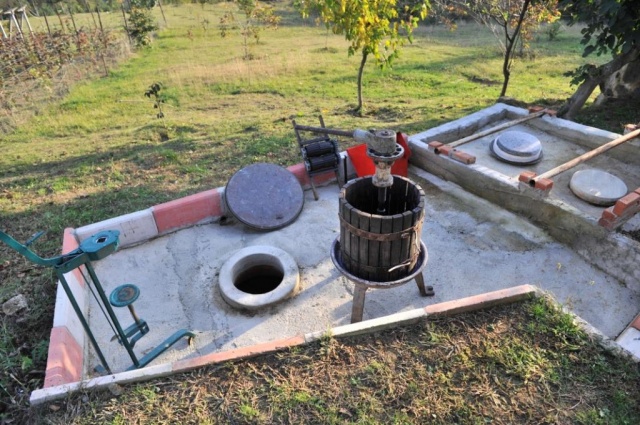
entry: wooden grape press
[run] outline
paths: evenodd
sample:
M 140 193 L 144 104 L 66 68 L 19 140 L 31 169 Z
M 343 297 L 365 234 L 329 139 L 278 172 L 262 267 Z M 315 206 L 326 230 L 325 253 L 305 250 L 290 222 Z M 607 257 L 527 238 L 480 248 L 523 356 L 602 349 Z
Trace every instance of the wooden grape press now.
M 375 174 L 351 180 L 342 187 L 339 200 L 340 235 L 332 244 L 331 257 L 336 268 L 348 279 L 355 284 L 351 323 L 362 321 L 366 291 L 370 288 L 386 289 L 404 284 L 414 279 L 422 296 L 434 296 L 433 287 L 425 286 L 422 271 L 427 263 L 428 252 L 420 237 L 425 213 L 425 194 L 421 187 L 409 179 L 391 174 L 391 165 L 403 156 L 405 150 L 396 141 L 396 132 L 391 130 L 366 131 L 358 130 L 351 132 L 320 127 L 296 126 L 304 130 L 351 137 L 367 146 L 367 155 L 375 164 Z

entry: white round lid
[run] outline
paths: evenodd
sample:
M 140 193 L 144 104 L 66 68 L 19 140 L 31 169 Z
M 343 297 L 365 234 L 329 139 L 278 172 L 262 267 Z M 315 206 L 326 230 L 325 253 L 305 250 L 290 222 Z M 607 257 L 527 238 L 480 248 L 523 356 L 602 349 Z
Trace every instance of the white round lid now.
M 532 164 L 538 162 L 542 157 L 542 145 L 539 139 L 534 135 L 521 131 L 507 131 L 500 134 L 494 139 L 490 145 L 490 150 L 492 154 L 502 161 L 514 164 Z
M 589 203 L 601 206 L 608 206 L 612 205 L 620 198 L 627 194 L 628 189 L 625 183 L 619 178 L 607 172 L 596 169 L 584 169 L 574 173 L 570 181 L 569 187 L 576 196 Z

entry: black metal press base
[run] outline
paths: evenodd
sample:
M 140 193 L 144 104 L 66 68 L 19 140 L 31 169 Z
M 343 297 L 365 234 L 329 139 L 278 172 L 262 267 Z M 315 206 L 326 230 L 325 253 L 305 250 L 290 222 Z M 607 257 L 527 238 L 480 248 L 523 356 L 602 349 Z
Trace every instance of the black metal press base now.
M 421 296 L 433 296 L 435 293 L 432 286 L 425 286 L 424 279 L 422 271 L 426 265 L 428 257 L 428 253 L 425 244 L 421 241 L 420 253 L 416 264 L 411 272 L 406 276 L 398 280 L 387 282 L 377 282 L 359 278 L 347 271 L 342 262 L 340 250 L 340 242 L 338 238 L 332 243 L 331 254 L 331 259 L 338 270 L 349 280 L 353 282 L 355 286 L 351 318 L 351 323 L 356 323 L 362 321 L 363 316 L 366 291 L 370 288 L 376 288 L 383 289 L 390 288 L 404 284 L 414 279 L 419 290 Z

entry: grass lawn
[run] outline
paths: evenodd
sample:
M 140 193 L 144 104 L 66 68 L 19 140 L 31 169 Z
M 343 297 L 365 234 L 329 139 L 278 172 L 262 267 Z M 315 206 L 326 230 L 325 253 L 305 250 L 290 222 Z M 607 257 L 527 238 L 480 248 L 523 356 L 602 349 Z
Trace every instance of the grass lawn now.
M 0 229 L 23 241 L 39 230 L 49 231 L 33 248 L 42 256 L 58 254 L 63 228 L 82 226 L 221 185 L 238 169 L 257 160 L 287 165 L 301 161 L 289 119 L 294 118 L 301 124 L 315 125 L 320 113 L 328 126 L 343 129 L 389 128 L 413 134 L 494 104 L 501 85 L 501 54 L 491 33 L 475 24 L 461 23 L 455 33 L 441 26 L 422 26 L 416 31 L 414 43 L 406 46 L 393 69 L 380 70 L 370 61 L 364 75 L 365 116 L 351 114 L 356 102 L 356 74 L 360 57 L 347 57 L 347 42 L 309 21 L 302 21 L 288 6 L 278 6 L 283 19 L 279 30 L 262 32 L 259 44 L 250 44 L 253 60 L 243 60 L 242 38 L 237 33 L 223 39 L 216 28 L 219 18 L 231 3 L 213 5 L 164 6 L 168 22 L 163 24 L 159 9 L 154 11 L 163 27 L 156 35 L 151 48 L 136 51 L 130 59 L 111 66 L 107 77 L 86 78 L 86 68 L 75 64 L 61 72 L 62 81 L 39 80 L 30 82 L 29 91 L 16 88 L 24 111 L 2 105 L 0 119 L 14 130 L 0 136 Z M 37 268 L 4 246 L 0 246 L 0 304 L 19 293 L 25 295 L 30 309 L 17 316 L 0 315 L 0 420 L 22 421 L 27 411 L 29 391 L 42 386 L 55 292 L 54 273 Z M 573 92 L 565 73 L 583 64 L 578 28 L 567 28 L 552 42 L 542 31 L 532 43 L 526 55 L 515 62 L 508 94 L 520 105 L 558 106 Z M 604 109 L 590 108 L 578 118 L 584 122 L 621 133 L 623 124 L 640 120 L 633 105 L 614 105 Z M 143 94 L 156 81 L 162 84 L 164 119 L 158 119 L 152 101 Z M 115 28 L 122 26 L 117 14 L 103 14 L 105 25 Z M 61 94 L 54 102 L 42 102 L 37 91 Z M 90 15 L 75 15 L 78 26 L 90 25 Z M 251 404 L 257 411 L 256 421 L 265 413 Z M 341 148 L 346 148 L 350 141 L 341 141 Z M 43 25 L 34 17 L 32 25 Z
M 122 394 L 117 397 L 110 392 L 79 394 L 34 412 L 34 419 L 56 424 L 224 424 L 347 424 L 585 424 L 636 424 L 640 422 L 640 395 L 637 384 L 640 375 L 637 365 L 606 353 L 573 323 L 573 318 L 556 310 L 544 298 L 479 312 L 437 319 L 365 336 L 337 339 L 328 336 L 317 343 L 251 359 L 226 363 L 146 383 L 121 387 Z

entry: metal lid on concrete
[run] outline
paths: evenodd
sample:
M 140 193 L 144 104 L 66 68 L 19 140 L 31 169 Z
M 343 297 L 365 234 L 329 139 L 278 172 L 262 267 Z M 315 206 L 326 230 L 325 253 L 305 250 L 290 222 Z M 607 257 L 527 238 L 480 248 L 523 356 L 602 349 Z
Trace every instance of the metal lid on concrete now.
M 596 169 L 584 169 L 574 173 L 569 184 L 570 188 L 575 195 L 589 203 L 601 206 L 608 206 L 612 205 L 620 198 L 627 194 L 628 189 L 625 183 L 617 177 L 607 172 Z
M 492 154 L 502 161 L 513 164 L 524 165 L 536 163 L 542 159 L 542 146 L 540 140 L 534 135 L 521 131 L 507 131 L 500 134 L 494 139 L 490 145 L 490 150 Z
M 301 186 L 295 175 L 286 169 L 275 164 L 265 163 L 256 163 L 241 169 L 230 178 L 225 190 L 225 197 L 228 210 L 240 221 L 250 227 L 262 230 L 273 230 L 281 228 L 293 222 L 301 212 L 304 204 L 304 194 Z

